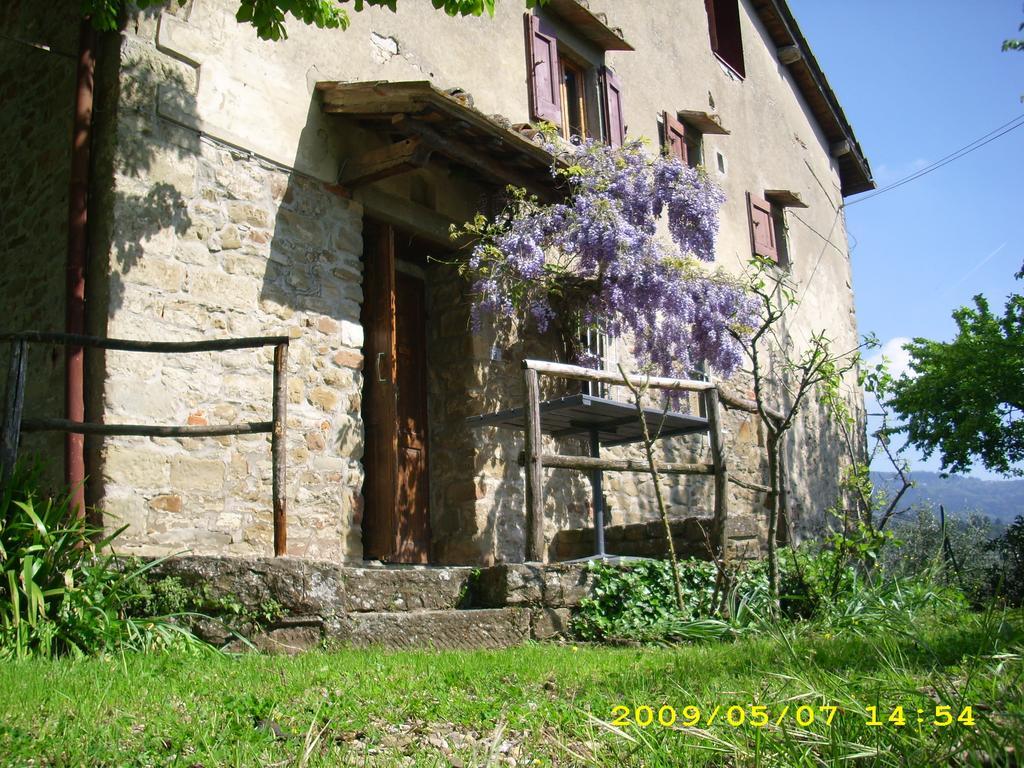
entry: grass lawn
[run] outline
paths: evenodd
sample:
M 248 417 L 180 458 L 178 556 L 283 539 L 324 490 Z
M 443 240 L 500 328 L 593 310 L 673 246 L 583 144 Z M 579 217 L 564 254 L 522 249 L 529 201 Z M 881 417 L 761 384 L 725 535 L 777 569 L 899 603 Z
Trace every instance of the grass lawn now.
M 1024 614 L 973 614 L 919 625 L 912 634 L 865 638 L 850 634 L 837 637 L 794 630 L 728 643 L 665 648 L 620 648 L 535 645 L 501 652 L 402 652 L 347 650 L 288 657 L 169 654 L 75 661 L 20 661 L 0 664 L 0 765 L 204 766 L 471 765 L 727 766 L 870 765 L 932 766 L 981 764 L 986 755 L 1007 766 L 1005 750 L 1024 744 Z M 609 724 L 626 707 L 631 725 Z M 974 725 L 956 720 L 971 705 Z M 871 706 L 882 725 L 870 726 Z M 905 725 L 892 712 L 902 706 Z M 951 726 L 931 725 L 952 718 Z

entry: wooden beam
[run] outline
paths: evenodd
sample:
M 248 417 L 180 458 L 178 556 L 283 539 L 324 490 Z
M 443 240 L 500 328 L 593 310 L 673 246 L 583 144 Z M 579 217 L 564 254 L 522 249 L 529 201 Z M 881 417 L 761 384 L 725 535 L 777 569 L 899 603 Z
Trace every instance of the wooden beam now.
M 534 370 L 541 374 L 570 379 L 617 384 L 623 384 L 623 377 L 618 373 L 607 371 L 600 371 L 579 366 L 528 359 L 523 361 L 523 368 Z M 693 391 L 705 391 L 715 388 L 714 384 L 702 381 L 639 375 L 632 373 L 629 377 L 630 382 L 638 386 L 648 386 L 654 389 Z
M 524 382 L 526 425 L 525 470 L 526 532 L 527 536 L 525 560 L 531 562 L 545 562 L 543 476 L 542 444 L 539 383 L 537 371 L 528 368 L 524 372 Z
M 710 434 L 710 446 L 715 477 L 714 509 L 713 520 L 713 540 L 716 557 L 723 562 L 727 556 L 728 492 L 729 475 L 722 428 L 718 388 L 709 389 L 704 394 Z
M 746 489 L 758 492 L 771 493 L 771 487 L 762 484 L 740 480 L 740 479 L 730 475 L 727 481 Z
M 58 431 L 82 434 L 142 436 L 155 437 L 208 437 L 247 434 L 272 433 L 273 422 L 257 422 L 228 425 L 199 425 L 175 426 L 88 423 L 57 418 L 43 418 L 39 419 L 27 419 L 22 422 L 21 431 L 30 432 Z
M 25 341 L 20 340 L 12 342 L 4 406 L 2 430 L 0 434 L 0 477 L 5 485 L 11 476 L 17 460 L 22 424 L 27 358 L 27 345 Z
M 210 339 L 182 342 L 170 342 L 138 341 L 96 337 L 83 335 L 51 332 L 25 331 L 25 332 L 0 334 L 0 341 L 11 341 L 20 340 L 31 342 L 49 343 L 133 352 L 169 353 L 184 353 L 231 350 L 272 346 L 290 341 L 288 336 L 245 337 L 236 339 Z
M 556 158 L 540 146 L 517 132 L 499 124 L 484 114 L 436 88 L 428 81 L 396 82 L 377 81 L 362 83 L 318 82 L 315 88 L 322 93 L 324 112 L 357 117 L 372 114 L 392 116 L 401 113 L 435 115 L 440 121 L 457 120 L 467 124 L 473 132 L 481 136 L 487 135 L 499 140 L 523 158 L 534 162 L 539 169 L 547 169 Z
M 552 454 L 544 453 L 541 458 L 544 467 L 551 469 L 567 469 L 583 471 L 591 471 L 596 470 L 645 474 L 650 475 L 650 465 L 645 461 L 626 459 L 598 458 L 587 456 Z M 714 466 L 706 463 L 658 463 L 658 472 L 670 475 L 701 475 L 710 476 L 714 474 Z M 521 454 L 519 459 L 520 464 L 525 463 L 525 454 Z
M 343 162 L 338 178 L 338 184 L 351 187 L 368 183 L 421 168 L 428 162 L 432 150 L 424 145 L 421 139 L 414 137 L 383 147 L 364 152 L 358 156 Z
M 834 142 L 830 147 L 830 154 L 834 157 L 839 158 L 852 153 L 853 151 L 853 147 L 852 142 L 847 139 L 840 140 L 842 141 Z
M 786 45 L 777 49 L 777 55 L 780 62 L 785 65 L 791 65 L 803 60 L 803 55 L 798 45 Z
M 450 235 L 450 226 L 457 225 L 455 221 L 423 205 L 406 200 L 371 187 L 364 187 L 354 191 L 353 199 L 363 205 L 366 214 L 382 222 L 397 227 L 442 247 L 451 248 L 466 244 L 468 240 L 464 238 L 453 240 Z
M 457 163 L 465 166 L 498 184 L 524 187 L 546 201 L 557 197 L 549 185 L 545 185 L 484 153 L 464 142 L 444 135 L 419 120 L 412 119 L 405 115 L 398 115 L 393 123 L 397 130 L 419 137 L 430 147 Z
M 346 114 L 382 114 L 393 113 L 397 111 L 418 112 L 428 108 L 431 85 L 426 81 L 390 84 L 385 81 L 361 83 L 343 83 L 323 82 L 317 83 L 316 87 L 322 94 L 322 108 L 325 113 Z
M 283 343 L 276 346 L 274 352 L 273 385 L 273 426 L 271 446 L 272 460 L 273 532 L 275 557 L 287 555 L 286 466 L 287 378 L 287 363 L 288 343 Z
M 723 407 L 733 410 L 738 410 L 756 414 L 759 412 L 755 401 L 743 398 L 720 387 L 719 388 L 720 402 Z M 780 422 L 784 420 L 785 416 L 780 411 L 770 408 L 766 408 L 767 415 L 772 419 Z

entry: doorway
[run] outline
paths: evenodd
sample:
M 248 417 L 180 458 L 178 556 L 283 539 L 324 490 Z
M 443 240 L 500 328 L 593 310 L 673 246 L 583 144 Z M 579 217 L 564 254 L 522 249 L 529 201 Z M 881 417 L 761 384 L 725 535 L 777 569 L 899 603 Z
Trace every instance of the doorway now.
M 392 226 L 368 221 L 364 234 L 364 296 L 361 320 L 365 331 L 363 413 L 366 434 L 363 533 L 364 558 L 397 563 L 428 563 L 430 558 L 429 484 L 426 335 L 427 323 L 425 278 L 423 272 L 402 267 L 406 260 L 416 262 L 418 253 L 399 253 L 401 241 Z

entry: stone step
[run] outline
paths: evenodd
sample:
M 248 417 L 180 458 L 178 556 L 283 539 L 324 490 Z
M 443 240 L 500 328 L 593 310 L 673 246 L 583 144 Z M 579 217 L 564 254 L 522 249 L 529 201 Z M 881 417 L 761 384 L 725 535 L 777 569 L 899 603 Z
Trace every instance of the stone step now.
M 584 564 L 509 564 L 480 569 L 464 567 L 347 566 L 292 558 L 238 558 L 207 556 L 179 556 L 159 563 L 147 576 L 152 580 L 175 576 L 201 600 L 196 609 L 227 620 L 235 630 L 260 650 L 287 653 L 337 644 L 361 647 L 414 648 L 505 648 L 532 639 L 544 641 L 568 636 L 573 610 L 592 588 L 592 575 Z M 200 619 L 194 624 L 197 633 L 214 643 L 238 649 L 248 648 L 221 621 Z M 229 615 L 218 614 L 218 601 L 243 607 Z
M 491 609 L 418 611 L 401 613 L 381 613 L 377 612 L 350 614 L 340 627 L 328 629 L 329 640 L 336 640 L 344 644 L 359 647 L 381 646 L 389 648 L 484 649 L 506 648 L 521 644 L 531 638 L 530 611 L 522 608 L 499 608 Z
M 527 563 L 523 564 L 500 564 L 482 570 L 477 578 L 473 598 L 475 605 L 482 607 L 544 607 L 553 609 L 576 608 L 581 600 L 590 594 L 593 578 L 585 563 L 573 563 L 537 564 Z
M 269 557 L 249 558 L 209 556 L 180 556 L 163 561 L 153 571 L 151 578 L 178 577 L 184 585 L 213 599 L 232 597 L 249 610 L 259 610 L 265 603 L 276 601 L 286 615 L 312 615 L 329 616 L 362 612 L 395 612 L 454 609 L 468 606 L 471 583 L 475 569 L 468 567 L 388 566 L 348 566 L 290 557 L 273 558 Z
M 521 608 L 442 610 L 399 612 L 362 612 L 327 620 L 316 617 L 304 617 L 287 620 L 254 635 L 250 641 L 257 650 L 273 653 L 294 653 L 326 647 L 447 650 L 462 649 L 498 649 L 520 645 L 531 638 L 531 611 Z M 546 616 L 540 615 L 541 632 L 550 631 L 549 626 L 558 626 L 556 616 L 553 625 Z M 236 641 L 230 645 L 232 650 L 244 650 L 245 645 Z

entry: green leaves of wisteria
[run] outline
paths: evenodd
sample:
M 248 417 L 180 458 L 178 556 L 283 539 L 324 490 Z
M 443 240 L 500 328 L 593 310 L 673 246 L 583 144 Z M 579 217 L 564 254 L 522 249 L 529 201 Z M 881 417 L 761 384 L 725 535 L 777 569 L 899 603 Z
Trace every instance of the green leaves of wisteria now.
M 286 20 L 288 16 L 321 29 L 347 29 L 351 19 L 342 4 L 349 0 L 241 0 L 236 15 L 237 22 L 252 24 L 261 40 L 276 40 L 287 39 Z M 119 18 L 125 0 L 82 0 L 81 11 L 83 17 L 90 19 L 98 31 L 116 31 L 119 26 Z M 434 9 L 443 11 L 450 16 L 494 16 L 496 0 L 429 0 Z M 397 12 L 398 0 L 353 0 L 352 7 L 355 12 L 361 12 L 367 7 L 384 7 Z M 186 0 L 135 0 L 140 9 L 176 3 L 180 6 L 186 5 Z M 548 0 L 525 0 L 526 7 L 531 8 L 544 4 Z

